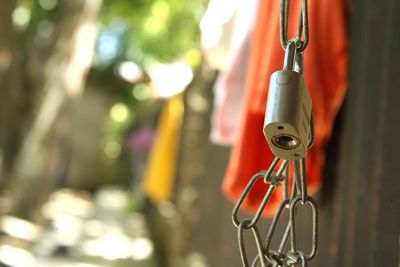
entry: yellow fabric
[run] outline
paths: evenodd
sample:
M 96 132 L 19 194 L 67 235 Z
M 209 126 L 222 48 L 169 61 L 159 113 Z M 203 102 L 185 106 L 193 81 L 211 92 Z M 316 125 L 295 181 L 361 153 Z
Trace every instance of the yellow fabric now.
M 177 161 L 179 141 L 181 127 L 183 114 L 183 97 L 181 93 L 169 99 L 165 104 L 162 110 L 160 118 L 158 123 L 155 140 L 150 153 L 149 159 L 147 163 L 144 180 L 144 189 L 147 196 L 155 202 L 167 201 L 171 199 L 174 183 Z

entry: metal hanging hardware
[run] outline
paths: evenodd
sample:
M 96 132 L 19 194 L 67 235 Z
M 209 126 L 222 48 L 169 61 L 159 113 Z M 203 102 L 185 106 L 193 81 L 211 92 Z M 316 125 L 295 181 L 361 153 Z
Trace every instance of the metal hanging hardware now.
M 255 267 L 260 266 L 265 267 L 292 266 L 299 264 L 304 267 L 316 256 L 318 239 L 318 213 L 316 201 L 307 192 L 306 164 L 305 159 L 308 149 L 314 144 L 314 134 L 311 98 L 303 78 L 303 51 L 307 47 L 309 38 L 308 27 L 307 0 L 302 0 L 302 5 L 297 37 L 288 41 L 287 34 L 289 0 L 281 0 L 281 8 L 280 33 L 281 43 L 285 50 L 285 57 L 283 70 L 275 72 L 271 77 L 270 85 L 263 131 L 269 146 L 276 157 L 267 170 L 263 170 L 253 175 L 233 209 L 232 220 L 238 231 L 238 241 L 243 267 Z M 300 204 L 310 206 L 312 213 L 312 227 L 311 250 L 308 254 L 298 248 L 297 243 L 296 226 L 297 208 Z M 261 179 L 269 186 L 259 207 L 252 219 L 239 219 L 239 213 L 242 206 L 255 183 Z M 268 207 L 268 203 L 276 188 L 283 183 L 283 199 L 269 227 L 264 243 L 257 225 L 263 213 Z M 281 220 L 281 216 L 285 211 L 289 213 L 289 218 L 279 244 L 278 248 L 271 248 L 271 241 L 276 231 L 277 224 Z M 257 248 L 257 255 L 250 265 L 248 259 L 244 237 L 244 232 L 251 229 Z M 289 197 L 289 181 L 291 181 L 291 191 Z M 303 28 L 305 39 L 301 40 Z M 292 168 L 292 175 L 289 175 L 289 168 Z
M 311 108 L 311 98 L 302 74 L 294 70 L 296 59 L 296 51 L 299 41 L 295 39 L 288 42 L 286 50 L 283 70 L 276 71 L 271 76 L 263 130 L 269 146 L 274 154 L 278 157 L 288 160 L 297 160 L 306 156 L 309 142 L 310 134 Z M 303 68 L 299 63 L 297 68 Z

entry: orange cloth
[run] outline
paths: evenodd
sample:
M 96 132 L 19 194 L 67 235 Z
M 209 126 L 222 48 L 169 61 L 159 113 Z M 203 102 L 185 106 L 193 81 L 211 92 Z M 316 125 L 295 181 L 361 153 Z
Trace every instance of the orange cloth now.
M 313 100 L 313 107 L 315 131 L 315 144 L 307 156 L 307 174 L 310 193 L 316 192 L 321 183 L 321 174 L 325 159 L 324 150 L 331 133 L 335 116 L 342 103 L 347 86 L 348 39 L 347 32 L 347 9 L 344 0 L 331 1 L 326 0 L 308 2 L 310 38 L 309 44 L 304 53 L 304 66 L 305 80 Z M 268 168 L 274 157 L 269 148 L 263 134 L 263 122 L 270 77 L 273 72 L 282 68 L 284 55 L 279 39 L 279 1 L 260 0 L 255 29 L 252 35 L 250 55 L 246 83 L 246 89 L 247 93 L 244 116 L 238 142 L 233 148 L 229 165 L 223 183 L 223 190 L 234 202 L 238 199 L 252 175 L 259 170 Z M 267 186 L 260 179 L 247 197 L 244 207 L 253 211 L 257 208 L 265 194 Z M 289 40 L 296 32 L 301 0 L 291 2 L 289 18 Z M 283 195 L 277 192 L 273 196 L 268 204 L 267 215 L 273 214 Z

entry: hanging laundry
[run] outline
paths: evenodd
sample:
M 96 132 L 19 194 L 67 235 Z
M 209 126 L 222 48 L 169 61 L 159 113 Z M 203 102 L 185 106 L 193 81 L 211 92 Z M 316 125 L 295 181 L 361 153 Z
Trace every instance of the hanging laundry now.
M 325 0 L 323 1 L 309 1 L 308 6 L 310 33 L 310 40 L 309 45 L 304 55 L 305 79 L 313 100 L 313 107 L 315 131 L 315 143 L 307 157 L 307 173 L 310 193 L 315 192 L 321 185 L 321 174 L 325 159 L 324 150 L 331 133 L 334 119 L 343 101 L 347 85 L 348 39 L 347 32 L 347 12 L 345 0 L 331 1 Z M 268 1 L 260 0 L 255 29 L 251 37 L 250 54 L 248 65 L 246 83 L 246 99 L 243 117 L 238 140 L 233 148 L 231 157 L 223 183 L 223 190 L 234 202 L 238 199 L 249 180 L 254 173 L 269 166 L 274 157 L 270 150 L 264 137 L 262 129 L 270 76 L 275 71 L 282 68 L 284 53 L 279 41 L 279 22 L 280 6 L 279 1 Z M 261 181 L 254 186 L 243 207 L 255 211 L 265 194 L 267 186 Z M 293 1 L 290 6 L 289 21 L 289 36 L 295 36 L 301 1 Z M 275 211 L 274 206 L 279 205 L 282 194 L 278 193 L 271 198 L 267 212 L 271 216 Z
M 211 0 L 208 8 L 201 22 L 202 38 L 202 47 L 206 60 L 210 66 L 215 68 L 220 71 L 213 89 L 214 93 L 214 104 L 212 117 L 210 138 L 213 143 L 221 145 L 232 145 L 237 138 L 239 126 L 238 121 L 241 116 L 242 118 L 245 92 L 245 78 L 249 47 L 249 37 L 250 33 L 253 28 L 258 0 L 239 0 L 233 1 L 215 0 Z
M 240 124 L 238 122 L 243 115 L 243 111 L 245 92 L 245 80 L 247 61 L 249 54 L 249 37 L 241 45 L 227 71 L 222 71 L 218 76 L 213 89 L 214 91 L 214 104 L 211 122 L 211 127 L 210 138 L 213 143 L 221 145 L 232 145 L 237 140 L 239 131 Z
M 184 108 L 183 105 L 183 95 L 181 93 L 168 99 L 163 108 L 161 114 L 157 128 L 155 138 L 150 154 L 145 171 L 144 182 L 144 190 L 146 195 L 154 202 L 159 202 L 171 200 L 174 185 L 174 181 L 177 163 L 179 141 Z
M 205 60 L 211 68 L 220 70 L 226 68 L 228 61 L 230 52 L 232 48 L 232 37 L 234 29 L 237 10 L 239 0 L 211 0 L 208 5 L 207 9 L 200 23 L 201 37 L 200 43 L 204 56 Z
M 258 0 L 210 0 L 206 11 L 200 23 L 201 37 L 201 47 L 206 61 L 210 67 L 219 70 L 225 70 L 229 68 L 232 59 L 243 42 L 247 37 L 251 28 L 253 28 Z

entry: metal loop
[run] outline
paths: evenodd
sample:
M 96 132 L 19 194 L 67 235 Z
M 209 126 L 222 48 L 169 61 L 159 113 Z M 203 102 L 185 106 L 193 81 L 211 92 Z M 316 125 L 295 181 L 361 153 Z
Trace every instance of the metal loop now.
M 289 160 L 283 160 L 277 172 L 275 169 L 279 164 L 280 158 L 276 157 L 270 166 L 268 170 L 264 170 L 257 173 L 250 179 L 235 206 L 232 213 L 232 219 L 234 224 L 238 229 L 238 238 L 241 257 L 244 267 L 249 267 L 248 259 L 246 254 L 243 233 L 245 229 L 251 229 L 257 245 L 258 254 L 252 261 L 251 267 L 257 267 L 261 263 L 262 267 L 277 267 L 300 264 L 304 267 L 307 267 L 308 261 L 314 258 L 317 252 L 318 232 L 318 216 L 317 205 L 314 199 L 308 196 L 307 189 L 306 162 L 304 158 L 294 161 L 292 167 L 292 189 L 289 197 Z M 301 7 L 297 30 L 297 34 L 294 38 L 288 39 L 289 10 L 290 0 L 280 0 L 280 41 L 282 46 L 285 51 L 285 56 L 283 70 L 289 70 L 294 71 L 302 75 L 304 74 L 303 53 L 309 42 L 308 14 L 307 0 L 301 0 Z M 296 224 L 296 216 L 297 206 L 299 202 L 303 205 L 310 203 L 312 211 L 312 239 L 311 250 L 309 254 L 305 254 L 297 249 Z M 269 228 L 265 242 L 264 248 L 256 225 L 260 218 L 275 190 L 284 181 L 283 190 L 283 200 L 280 205 Z M 262 177 L 265 183 L 270 185 L 253 218 L 240 221 L 238 217 L 239 212 L 249 193 L 252 189 L 255 183 Z M 280 218 L 286 207 L 289 211 L 289 219 L 279 244 L 278 250 L 271 250 L 270 246 Z M 308 145 L 308 150 L 314 143 L 314 119 L 311 111 L 309 136 Z M 290 238 L 290 251 L 286 249 L 289 238 Z
M 247 196 L 258 179 L 264 178 L 269 175 L 270 175 L 275 168 L 279 161 L 279 158 L 275 158 L 270 167 L 268 171 L 263 170 L 257 173 L 252 177 L 242 193 L 237 203 L 236 203 L 232 213 L 232 219 L 235 226 L 239 227 L 240 222 L 238 218 L 238 213 L 245 200 Z M 246 227 L 248 229 L 254 226 L 257 222 L 261 216 L 271 196 L 276 187 L 277 186 L 271 185 L 265 195 L 255 215 L 251 221 Z
M 254 259 L 251 265 L 251 267 L 257 267 L 260 262 L 262 261 L 260 261 L 260 257 L 258 254 Z M 267 263 L 268 264 L 260 267 L 273 267 L 272 265 Z
M 245 248 L 243 234 L 243 230 L 245 229 L 245 225 L 251 222 L 249 221 L 251 220 L 244 220 L 239 224 L 238 229 L 238 238 L 239 248 L 240 254 L 242 261 L 244 267 L 249 267 Z
M 293 185 L 294 183 L 296 190 L 296 191 L 294 196 L 298 197 L 296 196 L 302 195 L 301 178 L 301 173 L 300 169 L 299 162 L 300 161 L 297 160 L 293 161 L 294 177 Z M 294 199 L 293 197 L 292 200 Z
M 308 254 L 303 255 L 305 256 L 306 260 L 310 260 L 314 258 L 316 254 L 317 250 L 318 234 L 318 217 L 317 204 L 315 200 L 309 196 L 308 195 L 304 204 L 302 202 L 302 205 L 304 205 L 309 202 L 312 209 L 312 215 L 313 219 L 312 224 L 312 245 L 311 252 Z M 302 196 L 299 196 L 290 202 L 290 214 L 291 236 L 291 250 L 293 253 L 297 253 L 298 251 L 296 244 L 296 239 L 295 216 L 295 210 L 298 203 L 303 201 L 302 200 Z
M 285 170 L 285 174 L 284 175 L 285 177 L 283 187 L 283 200 L 285 200 L 289 199 L 288 183 L 289 179 L 289 165 L 288 165 Z
M 314 131 L 314 120 L 313 111 L 311 110 L 310 127 L 310 134 L 308 148 L 309 150 L 314 144 L 315 139 L 314 141 L 315 136 Z
M 308 196 L 307 189 L 307 180 L 306 167 L 306 163 L 304 158 L 302 158 L 299 163 L 300 170 L 301 188 L 302 204 L 305 204 L 307 196 Z
M 296 70 L 299 74 L 303 75 L 304 73 L 304 57 L 303 53 L 297 53 L 295 57 L 295 72 Z
M 244 267 L 249 267 L 246 251 L 244 243 L 243 232 L 244 229 L 249 228 L 248 226 L 251 221 L 247 219 L 242 221 L 239 225 L 238 230 L 238 240 L 241 258 Z M 255 239 L 258 252 L 259 259 L 261 262 L 263 267 L 268 265 L 264 255 L 263 247 L 260 235 L 258 230 L 257 227 L 253 226 L 251 228 Z
M 278 164 L 280 160 L 278 157 L 275 157 L 269 168 L 266 172 L 264 178 L 264 180 L 268 180 L 271 175 L 273 174 L 274 170 Z
M 275 215 L 268 231 L 267 236 L 265 242 L 265 247 L 266 255 L 267 259 L 271 262 L 275 260 L 271 257 L 270 248 L 270 247 L 273 235 L 274 234 L 280 217 L 284 210 L 286 206 L 290 201 L 287 199 L 282 202 L 277 211 Z M 280 254 L 283 250 L 286 244 L 288 237 L 289 231 L 285 231 L 284 236 L 281 242 L 281 244 L 278 250 Z M 287 225 L 290 225 L 290 221 L 289 224 Z
M 270 253 L 270 257 L 273 259 L 269 262 L 273 265 L 271 266 L 283 266 L 286 255 L 283 254 L 279 252 L 271 250 L 269 253 Z
M 300 16 L 298 24 L 298 30 L 297 37 L 293 39 L 299 39 L 299 45 L 296 53 L 301 53 L 307 47 L 309 40 L 308 12 L 308 7 L 307 0 L 302 0 L 301 7 Z M 288 30 L 289 8 L 290 0 L 280 0 L 280 38 L 282 49 L 286 50 L 288 42 Z M 301 39 L 303 34 L 304 29 L 304 40 Z
M 277 176 L 281 177 L 282 175 L 282 174 L 287 167 L 289 162 L 288 160 L 284 160 L 281 165 L 277 173 Z
M 302 267 L 306 267 L 308 266 L 308 262 L 304 254 L 305 253 L 299 252 L 295 253 L 290 251 L 289 253 L 288 251 L 287 257 L 288 259 L 286 263 L 288 265 L 294 265 L 300 263 L 302 264 Z
M 308 195 L 307 192 L 307 185 L 306 180 L 307 180 L 306 176 L 305 159 L 303 158 L 304 159 L 294 161 L 294 167 L 295 177 L 298 189 L 299 187 L 300 189 L 300 194 L 302 198 L 302 204 L 304 204 L 306 200 Z
M 308 266 L 308 262 L 307 259 L 306 259 L 304 254 L 302 253 L 301 252 L 300 256 L 302 264 L 302 267 L 307 267 Z
M 257 267 L 259 262 L 260 262 L 260 258 L 258 254 L 254 259 L 251 265 L 251 267 Z
M 277 186 L 284 180 L 285 180 L 285 176 L 283 174 L 284 170 L 287 168 L 289 160 L 284 160 L 281 165 L 278 171 L 279 172 L 270 172 L 266 174 L 264 178 L 264 182 L 272 185 Z M 271 171 L 271 168 L 270 169 Z
M 289 265 L 294 265 L 298 263 L 299 261 L 299 257 L 298 253 L 295 253 L 291 251 L 290 250 L 287 254 L 287 259 L 286 264 Z
M 295 170 L 294 165 L 293 168 L 293 177 L 292 181 L 291 194 L 290 199 L 292 202 L 294 198 L 295 199 L 299 194 L 299 191 L 297 183 L 298 178 L 298 174 Z
M 284 61 L 283 70 L 293 70 L 295 65 L 296 59 L 296 55 L 298 40 L 290 40 L 285 47 L 285 54 Z

